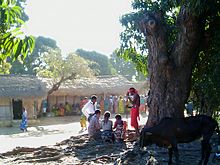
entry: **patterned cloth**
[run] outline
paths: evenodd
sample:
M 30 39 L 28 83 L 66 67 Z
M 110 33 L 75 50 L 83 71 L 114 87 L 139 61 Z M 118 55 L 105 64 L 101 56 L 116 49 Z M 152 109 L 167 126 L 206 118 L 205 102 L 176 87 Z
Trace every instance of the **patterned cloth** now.
M 116 120 L 114 124 L 114 130 L 115 128 L 114 134 L 115 140 L 118 141 L 123 141 L 125 138 L 125 134 L 127 125 L 125 121 L 120 120 L 118 121 Z
M 25 111 L 27 110 L 23 111 L 22 116 L 22 120 L 20 125 L 20 129 L 24 131 L 27 131 L 27 111 Z
M 101 137 L 103 141 L 108 142 L 113 142 L 114 140 L 114 136 L 112 130 L 106 130 L 102 132 Z
M 90 122 L 89 123 L 88 130 L 89 136 L 95 138 L 93 139 L 97 139 L 101 138 L 101 130 L 100 132 L 101 126 L 99 120 L 99 118 L 95 115 L 94 114 L 91 118 Z

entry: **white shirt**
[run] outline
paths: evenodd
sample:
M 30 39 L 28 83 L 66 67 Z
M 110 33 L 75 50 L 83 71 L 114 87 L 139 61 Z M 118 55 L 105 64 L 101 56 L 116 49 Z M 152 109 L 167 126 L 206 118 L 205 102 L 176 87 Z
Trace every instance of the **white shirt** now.
M 112 130 L 113 122 L 110 120 L 109 119 L 107 123 L 104 122 L 104 120 L 102 120 L 101 125 L 102 130 L 104 131 L 108 130 L 108 131 Z
M 82 109 L 82 113 L 88 118 L 90 114 L 94 114 L 95 112 L 96 107 L 97 103 L 93 104 L 93 103 L 91 100 L 89 101 L 84 105 Z

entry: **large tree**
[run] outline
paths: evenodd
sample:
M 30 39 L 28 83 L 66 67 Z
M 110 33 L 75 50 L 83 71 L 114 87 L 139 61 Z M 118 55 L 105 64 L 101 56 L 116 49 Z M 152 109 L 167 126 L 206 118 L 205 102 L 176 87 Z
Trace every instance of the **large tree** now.
M 218 46 L 213 46 L 213 39 L 220 27 L 220 16 L 219 11 L 220 5 L 219 0 L 180 0 L 134 0 L 132 5 L 135 10 L 135 12 L 123 16 L 121 20 L 122 23 L 125 27 L 125 31 L 120 35 L 123 41 L 119 53 L 125 52 L 130 56 L 136 52 L 138 55 L 144 53 L 148 55 L 147 60 L 150 83 L 150 90 L 148 98 L 149 114 L 147 125 L 153 125 L 159 122 L 162 118 L 167 116 L 176 117 L 183 117 L 184 113 L 184 106 L 189 96 L 191 88 L 192 72 L 201 52 L 203 52 L 206 56 L 210 54 L 206 51 Z

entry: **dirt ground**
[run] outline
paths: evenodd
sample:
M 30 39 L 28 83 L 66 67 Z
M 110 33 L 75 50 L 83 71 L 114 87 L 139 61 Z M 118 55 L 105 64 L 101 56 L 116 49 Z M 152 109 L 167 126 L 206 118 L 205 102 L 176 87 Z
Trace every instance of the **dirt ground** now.
M 131 135 L 124 143 L 117 143 L 111 144 L 100 141 L 96 141 L 90 140 L 86 132 L 80 132 L 79 120 L 79 116 L 71 117 L 55 118 L 42 118 L 40 124 L 28 128 L 28 132 L 24 133 L 18 132 L 17 133 L 12 130 L 7 130 L 3 133 L 1 128 L 0 139 L 1 143 L 0 152 L 0 165 L 12 165 L 16 164 L 27 165 L 33 164 L 38 165 L 88 165 L 92 164 L 101 165 L 146 165 L 151 159 L 151 164 L 158 164 L 162 165 L 167 164 L 168 158 L 167 149 L 161 148 L 154 145 L 146 148 L 145 150 L 140 150 L 139 145 L 139 141 L 132 139 L 133 132 L 131 129 L 128 134 Z M 179 144 L 180 160 L 180 165 L 193 165 L 198 164 L 200 157 L 200 141 L 194 141 L 196 142 L 185 144 Z M 212 155 L 210 157 L 209 165 L 220 165 L 220 160 L 213 159 L 215 147 L 214 146 Z M 144 115 L 141 119 L 142 124 L 146 121 Z M 6 149 L 3 149 L 5 144 Z

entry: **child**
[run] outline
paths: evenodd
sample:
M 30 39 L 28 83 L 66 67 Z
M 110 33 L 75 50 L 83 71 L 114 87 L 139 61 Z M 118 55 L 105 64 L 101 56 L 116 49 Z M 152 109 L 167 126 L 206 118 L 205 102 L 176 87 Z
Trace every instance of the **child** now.
M 87 97 L 86 97 L 81 101 L 80 105 L 81 111 L 80 123 L 81 127 L 81 131 L 87 130 L 87 120 L 86 116 L 82 113 L 82 109 L 83 107 L 88 101 Z
M 110 120 L 109 119 L 111 115 L 109 111 L 106 111 L 104 114 L 104 118 L 101 123 L 101 127 L 103 131 L 102 132 L 101 137 L 104 142 L 114 142 L 114 136 L 112 130 L 113 122 Z
M 127 128 L 126 122 L 123 121 L 120 114 L 117 114 L 115 117 L 116 121 L 115 121 L 113 129 L 115 129 L 114 134 L 116 142 L 122 142 L 125 138 L 126 126 Z
M 20 125 L 20 129 L 24 132 L 27 131 L 27 112 L 25 108 L 23 106 L 22 111 L 22 120 Z
M 94 115 L 91 117 L 88 128 L 88 133 L 90 137 L 91 138 L 95 140 L 97 140 L 101 139 L 101 130 L 100 132 L 101 126 L 99 120 L 101 113 L 101 111 L 100 110 L 96 110 Z
M 81 131 L 87 130 L 87 124 L 86 126 L 87 119 L 85 115 L 83 113 L 80 118 Z

